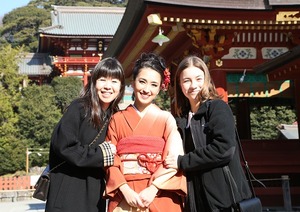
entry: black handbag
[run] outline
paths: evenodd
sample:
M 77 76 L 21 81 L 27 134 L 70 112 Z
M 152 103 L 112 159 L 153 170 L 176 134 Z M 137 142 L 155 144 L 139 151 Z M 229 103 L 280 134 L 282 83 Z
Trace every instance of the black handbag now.
M 65 161 L 62 162 L 50 170 L 50 166 L 48 164 L 47 166 L 40 176 L 34 187 L 35 190 L 33 194 L 33 198 L 40 199 L 38 200 L 46 201 L 48 196 L 50 185 L 50 173 L 57 168 L 65 163 Z M 101 134 L 107 123 L 108 123 L 109 119 L 106 119 L 106 121 L 97 135 L 94 139 L 89 145 L 90 146 L 95 143 L 98 138 Z
M 45 201 L 47 199 L 49 187 L 50 187 L 50 174 L 49 165 L 47 165 L 47 166 L 43 172 L 42 173 L 34 187 L 35 189 L 34 194 L 33 192 L 33 197 L 40 200 Z
M 244 200 L 238 203 L 238 210 L 236 211 L 245 212 L 261 212 L 262 210 L 262 205 L 260 199 L 257 197 L 252 197 L 252 198 Z
M 234 192 L 237 192 L 237 186 L 230 171 L 228 166 L 223 167 L 223 169 L 225 176 L 227 181 L 228 181 L 232 198 L 233 202 L 232 208 L 233 208 L 235 212 L 262 212 L 262 206 L 261 202 L 259 198 L 255 196 L 255 195 L 252 191 L 252 197 L 248 199 L 245 199 L 239 202 L 237 202 L 235 197 Z
M 237 203 L 234 193 L 235 190 L 237 193 L 237 186 L 228 166 L 223 167 L 223 171 L 227 180 L 229 184 L 233 202 L 234 202 L 233 207 L 235 212 L 262 212 L 262 205 L 260 199 L 256 197 L 253 185 L 251 180 L 251 176 L 258 182 L 265 187 L 265 185 L 254 177 L 250 170 L 250 169 L 244 155 L 240 141 L 237 130 L 235 129 L 236 136 L 240 151 L 242 159 L 243 159 L 245 166 L 246 176 L 252 193 L 252 197 L 248 199 L 245 199 Z

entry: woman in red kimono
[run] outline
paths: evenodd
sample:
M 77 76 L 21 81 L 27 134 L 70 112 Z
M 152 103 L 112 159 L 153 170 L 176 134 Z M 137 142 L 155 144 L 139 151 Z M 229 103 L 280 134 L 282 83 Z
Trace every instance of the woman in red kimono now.
M 108 210 L 109 212 L 124 211 L 145 211 L 149 212 L 164 211 L 171 211 L 173 212 L 182 211 L 182 198 L 186 193 L 186 178 L 174 168 L 167 169 L 162 162 L 168 153 L 176 152 L 179 154 L 183 154 L 182 140 L 178 131 L 174 117 L 168 112 L 162 110 L 152 103 L 155 98 L 161 89 L 166 87 L 170 80 L 169 73 L 162 58 L 152 53 L 144 54 L 136 61 L 133 71 L 133 79 L 132 86 L 134 90 L 134 103 L 130 105 L 123 111 L 118 112 L 112 117 L 107 134 L 107 139 L 117 146 L 117 154 L 114 166 L 107 168 L 107 183 L 105 196 L 110 199 Z

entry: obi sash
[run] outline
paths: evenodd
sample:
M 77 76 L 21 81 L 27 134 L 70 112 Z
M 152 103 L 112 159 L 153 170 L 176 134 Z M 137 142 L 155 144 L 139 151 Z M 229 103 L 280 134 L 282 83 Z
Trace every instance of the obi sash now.
M 123 165 L 123 174 L 150 174 L 154 173 L 162 162 L 163 161 L 162 157 L 162 153 L 164 148 L 165 143 L 164 139 L 160 137 L 148 136 L 143 136 L 137 135 L 139 136 L 131 136 L 123 138 L 118 142 L 117 147 L 117 153 L 120 157 L 121 161 Z

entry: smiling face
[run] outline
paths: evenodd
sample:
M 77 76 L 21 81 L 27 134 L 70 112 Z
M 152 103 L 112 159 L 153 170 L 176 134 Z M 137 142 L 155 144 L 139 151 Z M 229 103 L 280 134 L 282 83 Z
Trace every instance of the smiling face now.
M 109 107 L 111 102 L 119 95 L 121 87 L 121 82 L 119 79 L 108 77 L 100 77 L 96 82 L 96 88 L 98 96 L 99 96 L 101 108 L 104 110 L 105 110 Z
M 135 96 L 135 100 L 134 104 L 137 109 L 141 112 L 148 106 L 149 106 L 158 94 L 160 90 L 161 84 L 161 75 L 156 71 L 150 68 L 142 68 L 135 79 L 132 84 L 134 91 Z
M 196 106 L 200 103 L 199 102 L 198 93 L 200 92 L 203 86 L 204 82 L 204 72 L 200 69 L 194 66 L 190 66 L 183 70 L 180 75 L 180 84 L 182 92 L 188 99 L 192 107 L 193 105 Z

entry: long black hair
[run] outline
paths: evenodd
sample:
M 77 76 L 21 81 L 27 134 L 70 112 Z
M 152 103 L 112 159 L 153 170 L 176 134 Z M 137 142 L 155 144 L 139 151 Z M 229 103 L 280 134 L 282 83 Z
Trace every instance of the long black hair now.
M 82 101 L 83 100 L 87 118 L 90 114 L 90 121 L 95 128 L 99 128 L 104 119 L 107 118 L 106 116 L 114 113 L 119 110 L 118 105 L 123 97 L 125 89 L 125 77 L 124 72 L 122 66 L 118 60 L 114 58 L 109 57 L 102 60 L 96 65 L 94 69 L 91 73 L 91 76 L 87 84 L 84 88 L 81 94 Z M 108 114 L 103 111 L 100 104 L 100 99 L 97 93 L 96 84 L 97 80 L 102 77 L 109 77 L 118 79 L 121 83 L 120 93 L 111 103 L 109 109 Z

